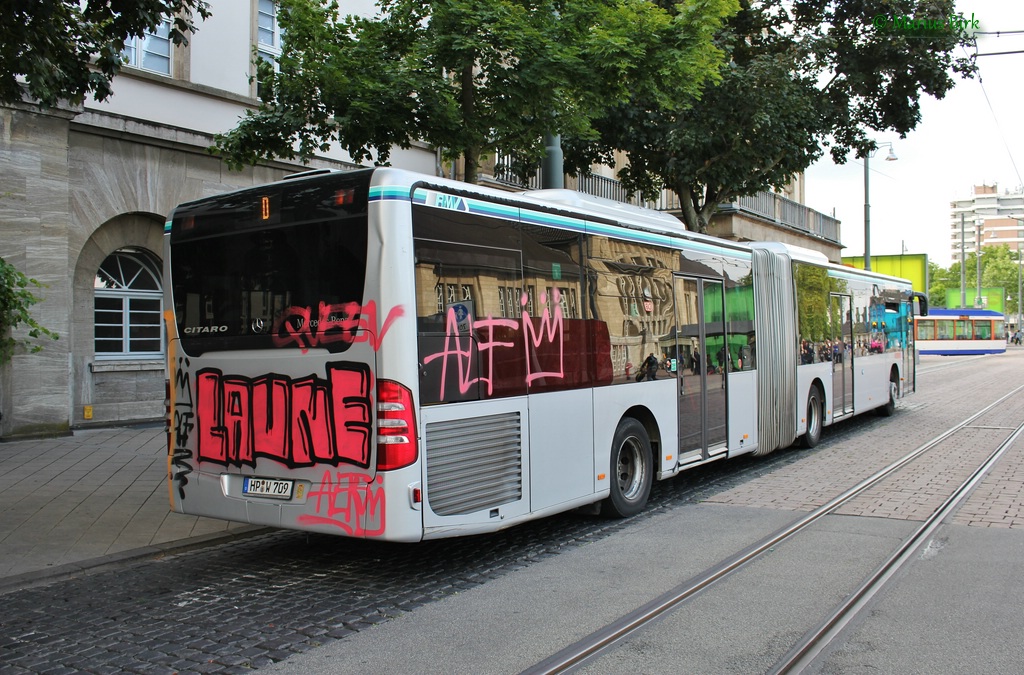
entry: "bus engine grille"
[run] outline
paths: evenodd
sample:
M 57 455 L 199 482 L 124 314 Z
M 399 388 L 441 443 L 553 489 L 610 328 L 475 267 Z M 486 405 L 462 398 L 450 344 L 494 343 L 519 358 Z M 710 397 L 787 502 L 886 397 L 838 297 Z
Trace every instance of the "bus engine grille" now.
M 439 515 L 462 515 L 521 500 L 522 496 L 522 433 L 520 412 L 512 412 L 481 417 L 429 423 L 426 427 L 426 446 L 427 500 L 432 510 Z

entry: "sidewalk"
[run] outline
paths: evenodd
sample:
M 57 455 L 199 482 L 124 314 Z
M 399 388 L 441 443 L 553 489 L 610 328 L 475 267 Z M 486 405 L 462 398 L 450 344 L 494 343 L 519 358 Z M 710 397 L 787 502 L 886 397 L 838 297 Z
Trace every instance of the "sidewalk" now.
M 162 424 L 149 426 L 78 430 L 71 436 L 0 443 L 0 589 L 53 575 L 159 551 L 222 536 L 258 529 L 251 526 L 170 512 L 166 479 L 166 438 Z

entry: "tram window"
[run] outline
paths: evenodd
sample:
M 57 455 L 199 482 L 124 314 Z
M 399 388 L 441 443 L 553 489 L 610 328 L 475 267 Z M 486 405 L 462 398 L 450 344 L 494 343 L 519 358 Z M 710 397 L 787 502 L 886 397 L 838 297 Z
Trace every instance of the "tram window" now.
M 974 326 L 975 336 L 976 339 L 988 340 L 992 339 L 991 321 L 976 321 Z

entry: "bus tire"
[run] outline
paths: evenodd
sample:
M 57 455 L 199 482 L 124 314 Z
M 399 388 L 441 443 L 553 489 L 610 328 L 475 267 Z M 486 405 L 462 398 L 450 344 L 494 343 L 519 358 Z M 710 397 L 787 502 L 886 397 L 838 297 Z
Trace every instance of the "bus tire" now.
M 823 397 L 820 390 L 817 385 L 812 385 L 808 395 L 806 413 L 806 430 L 801 440 L 801 445 L 805 448 L 812 448 L 817 446 L 820 441 L 822 433 L 824 421 L 824 405 Z
M 611 450 L 610 463 L 611 484 L 609 497 L 601 503 L 601 514 L 607 517 L 624 518 L 637 514 L 645 508 L 650 493 L 654 471 L 652 450 L 650 440 L 646 430 L 640 422 L 633 418 L 625 418 L 619 424 L 615 433 Z
M 889 398 L 885 405 L 878 408 L 878 415 L 884 417 L 889 417 L 894 414 L 896 406 L 896 398 L 898 391 L 897 371 L 893 370 L 890 377 Z

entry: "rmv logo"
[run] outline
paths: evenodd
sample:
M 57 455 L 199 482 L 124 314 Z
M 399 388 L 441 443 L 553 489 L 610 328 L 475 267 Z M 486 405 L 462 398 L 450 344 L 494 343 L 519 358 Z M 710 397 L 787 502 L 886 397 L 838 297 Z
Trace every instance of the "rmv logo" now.
M 468 207 L 461 197 L 450 195 L 439 194 L 436 198 L 436 206 L 443 208 L 461 211 L 468 211 Z

